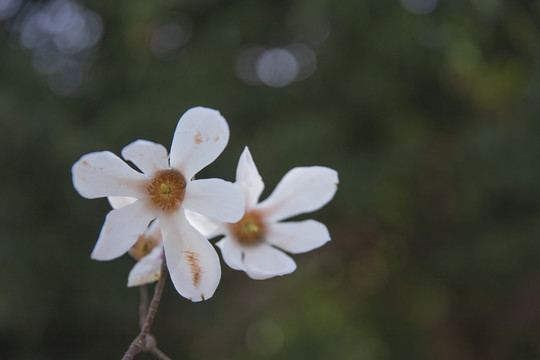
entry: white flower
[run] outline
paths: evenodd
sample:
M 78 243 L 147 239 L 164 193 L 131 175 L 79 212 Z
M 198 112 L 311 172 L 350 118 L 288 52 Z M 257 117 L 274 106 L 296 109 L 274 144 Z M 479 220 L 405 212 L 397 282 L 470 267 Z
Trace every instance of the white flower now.
M 96 198 L 114 196 L 125 196 L 137 199 L 133 204 L 109 211 L 91 256 L 95 260 L 109 260 L 119 257 L 131 248 L 153 219 L 159 218 L 166 261 L 174 286 L 181 295 L 194 301 L 209 299 L 217 288 L 221 275 L 219 259 L 213 245 L 186 220 L 184 208 L 227 222 L 235 222 L 242 218 L 244 200 L 242 194 L 234 184 L 220 179 L 191 180 L 194 175 L 217 158 L 228 142 L 229 132 L 226 120 L 215 110 L 199 107 L 189 110 L 180 118 L 173 138 L 169 160 L 165 146 L 148 141 L 138 140 L 125 147 L 122 151 L 123 158 L 137 166 L 142 172 L 137 171 L 111 152 L 105 151 L 87 154 L 74 164 L 72 170 L 74 188 L 85 198 Z
M 128 276 L 128 287 L 138 286 L 154 282 L 160 279 L 161 271 L 161 267 L 164 255 L 162 237 L 158 220 L 153 221 L 145 232 L 139 236 L 136 242 L 127 252 L 137 261 Z M 133 203 L 138 199 L 127 197 L 120 197 L 114 196 L 107 198 L 114 210 Z
M 322 207 L 332 199 L 337 189 L 338 176 L 336 171 L 325 167 L 298 167 L 291 170 L 284 176 L 271 195 L 265 201 L 258 202 L 264 186 L 247 146 L 240 158 L 236 175 L 236 185 L 242 190 L 245 200 L 245 216 L 235 224 L 228 224 L 203 216 L 188 212 L 188 217 L 191 223 L 202 232 L 210 237 L 225 235 L 217 244 L 220 248 L 225 262 L 233 269 L 245 271 L 252 279 L 264 279 L 293 272 L 296 268 L 295 262 L 279 248 L 293 254 L 306 252 L 319 247 L 331 239 L 325 224 L 312 220 L 282 222 L 280 221 L 300 214 L 314 211 Z

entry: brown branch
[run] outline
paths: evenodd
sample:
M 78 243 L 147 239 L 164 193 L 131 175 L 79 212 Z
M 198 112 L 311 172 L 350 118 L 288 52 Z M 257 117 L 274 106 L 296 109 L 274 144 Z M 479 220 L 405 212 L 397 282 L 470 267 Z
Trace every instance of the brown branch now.
M 157 348 L 154 348 L 149 351 L 158 359 L 163 360 L 172 360 L 172 359 L 162 352 Z
M 132 342 L 130 346 L 121 360 L 131 360 L 138 352 L 149 350 L 149 351 L 156 350 L 155 341 L 152 336 L 148 336 L 150 328 L 154 320 L 157 310 L 163 291 L 166 278 L 168 273 L 165 258 L 164 256 L 161 268 L 160 278 L 155 288 L 153 297 L 150 304 L 146 318 L 139 334 Z M 153 346 L 147 347 L 147 341 L 152 339 Z
M 148 286 L 146 285 L 142 285 L 140 286 L 139 287 L 140 291 L 140 295 L 139 316 L 139 326 L 142 331 L 142 327 L 143 328 L 147 314 L 148 308 L 149 299 L 148 298 Z

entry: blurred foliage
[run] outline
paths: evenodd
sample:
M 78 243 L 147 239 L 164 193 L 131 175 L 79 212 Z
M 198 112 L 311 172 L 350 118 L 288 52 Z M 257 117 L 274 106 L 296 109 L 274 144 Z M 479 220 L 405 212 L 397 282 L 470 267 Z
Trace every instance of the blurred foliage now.
M 299 266 L 295 274 L 259 282 L 224 266 L 221 284 L 213 298 L 203 304 L 186 301 L 168 283 L 153 329 L 161 348 L 174 359 L 540 359 L 540 3 L 532 0 L 417 1 L 437 4 L 429 14 L 412 14 L 403 5 L 412 1 L 248 0 L 116 1 L 94 0 L 83 5 L 103 18 L 103 37 L 85 74 L 87 82 L 71 96 L 57 96 L 49 87 L 49 79 L 33 68 L 30 51 L 20 46 L 17 35 L 8 31 L 9 20 L 0 31 L 0 160 L 2 172 L 0 242 L 0 359 L 119 359 L 137 333 L 139 292 L 124 286 L 133 261 L 126 257 L 105 264 L 88 259 L 109 206 L 105 200 L 83 200 L 72 188 L 70 166 L 85 153 L 108 149 L 118 154 L 127 143 L 142 137 L 169 146 L 178 116 L 194 105 L 218 108 L 230 123 L 231 140 L 223 155 L 200 175 L 233 180 L 237 161 L 244 146 L 249 146 L 267 186 L 264 199 L 287 170 L 300 165 L 325 165 L 339 170 L 341 184 L 334 200 L 322 210 L 307 216 L 326 222 L 334 241 L 311 253 L 294 256 Z M 317 55 L 317 68 L 310 77 L 281 88 L 247 85 L 235 75 L 235 60 L 242 48 L 255 44 L 268 47 L 283 46 L 296 42 L 307 44 Z M 156 59 L 148 45 L 152 33 L 164 19 L 190 22 L 192 36 L 170 59 Z

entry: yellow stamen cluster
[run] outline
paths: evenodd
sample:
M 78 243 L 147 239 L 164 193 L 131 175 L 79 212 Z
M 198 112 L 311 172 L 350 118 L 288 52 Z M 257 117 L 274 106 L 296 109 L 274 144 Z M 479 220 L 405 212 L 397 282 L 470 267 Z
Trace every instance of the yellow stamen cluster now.
M 185 194 L 186 183 L 185 179 L 181 173 L 175 170 L 169 169 L 171 170 L 164 170 L 157 173 L 151 180 L 151 182 L 147 189 L 150 196 L 155 205 L 159 207 L 163 211 L 173 211 L 177 209 L 183 201 Z
M 258 243 L 263 240 L 264 236 L 266 232 L 266 226 L 260 213 L 256 211 L 250 211 L 245 213 L 244 217 L 236 223 L 230 225 L 230 229 L 232 234 L 235 239 L 243 245 L 253 245 Z

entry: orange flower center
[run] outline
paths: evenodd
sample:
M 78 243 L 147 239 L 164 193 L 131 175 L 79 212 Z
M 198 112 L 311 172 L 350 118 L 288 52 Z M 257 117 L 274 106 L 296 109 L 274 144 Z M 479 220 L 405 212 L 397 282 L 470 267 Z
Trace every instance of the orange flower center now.
M 260 213 L 256 211 L 250 211 L 245 213 L 244 217 L 236 223 L 229 225 L 232 234 L 235 239 L 243 245 L 251 245 L 256 244 L 263 240 L 264 236 L 266 232 L 266 226 Z
M 185 179 L 181 173 L 175 170 L 169 169 L 171 170 L 164 170 L 157 173 L 151 180 L 151 182 L 147 189 L 150 196 L 155 205 L 159 207 L 163 211 L 174 211 L 180 206 L 184 198 L 185 194 L 186 183 Z

